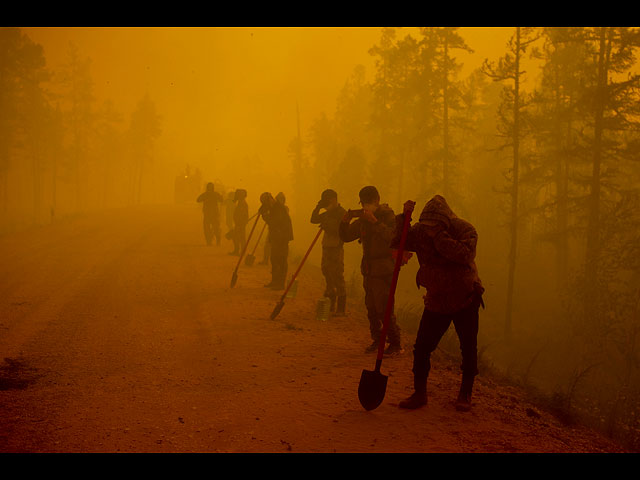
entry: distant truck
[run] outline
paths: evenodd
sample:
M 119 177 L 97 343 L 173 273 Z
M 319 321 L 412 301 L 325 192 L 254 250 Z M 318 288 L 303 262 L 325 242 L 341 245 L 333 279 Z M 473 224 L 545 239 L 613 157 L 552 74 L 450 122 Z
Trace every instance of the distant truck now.
M 185 171 L 186 172 L 181 175 L 176 176 L 174 193 L 175 203 L 193 203 L 201 192 L 201 187 L 202 177 L 199 169 L 196 169 L 195 173 L 191 175 L 190 170 L 188 165 Z

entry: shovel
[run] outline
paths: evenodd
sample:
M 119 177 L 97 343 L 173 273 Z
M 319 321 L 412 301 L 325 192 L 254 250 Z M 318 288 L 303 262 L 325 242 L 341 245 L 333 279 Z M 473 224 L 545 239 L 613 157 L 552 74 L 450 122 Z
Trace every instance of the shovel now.
M 303 265 L 323 230 L 320 228 L 318 232 L 312 242 L 305 255 L 299 265 L 296 271 L 292 277 L 287 287 L 281 297 L 278 303 L 271 314 L 270 319 L 273 321 L 282 309 L 284 305 L 284 300 L 289 290 L 294 283 L 295 280 Z
M 232 276 L 230 287 L 233 288 L 237 281 L 238 275 L 237 277 L 237 272 L 245 253 L 250 240 L 252 235 L 259 220 L 260 216 L 256 214 L 256 219 L 253 225 L 248 238 L 246 241 L 241 254 L 239 258 Z
M 411 214 L 414 206 L 405 204 L 404 211 L 404 221 L 401 239 L 397 252 L 394 270 L 385 312 L 383 327 L 379 344 L 375 367 L 373 371 L 367 370 L 363 370 L 358 389 L 358 397 L 362 406 L 368 411 L 377 408 L 382 402 L 385 395 L 388 377 L 380 373 L 380 369 L 382 361 L 386 337 L 394 301 L 394 297 L 400 268 L 403 260 L 403 255 L 408 229 L 411 219 Z
M 245 259 L 245 263 L 247 266 L 251 266 L 254 264 L 255 260 L 255 255 L 254 255 L 257 249 L 260 242 L 262 236 L 267 226 L 266 222 L 262 229 L 257 241 L 251 254 L 248 254 L 246 258 Z

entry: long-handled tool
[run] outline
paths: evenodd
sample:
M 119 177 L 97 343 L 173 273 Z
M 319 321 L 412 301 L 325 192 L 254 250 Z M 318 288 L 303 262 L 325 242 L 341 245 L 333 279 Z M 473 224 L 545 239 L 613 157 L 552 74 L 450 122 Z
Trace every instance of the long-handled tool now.
M 266 222 L 265 222 L 252 252 L 246 256 L 245 260 L 245 264 L 248 266 L 252 266 L 254 264 L 255 260 L 255 255 L 254 255 L 257 249 L 263 234 L 267 226 Z
M 260 216 L 256 214 L 256 219 L 253 225 L 249 235 L 244 245 L 240 256 L 237 263 L 231 279 L 230 287 L 232 288 L 235 286 L 238 277 L 237 272 L 243 258 L 252 235 L 259 220 Z
M 287 287 L 281 297 L 278 303 L 271 314 L 270 319 L 273 321 L 282 309 L 284 305 L 284 300 L 289 290 L 294 283 L 295 280 L 302 267 L 323 230 L 320 228 L 318 232 L 312 242 L 305 255 L 299 265 L 296 271 L 292 277 Z
M 380 373 L 380 369 L 382 361 L 385 344 L 386 336 L 393 307 L 396 287 L 400 268 L 402 264 L 405 243 L 413 209 L 413 204 L 405 204 L 404 211 L 404 221 L 401 239 L 397 252 L 394 270 L 385 312 L 383 327 L 379 344 L 375 367 L 374 371 L 363 370 L 358 389 L 358 397 L 362 406 L 367 410 L 372 410 L 378 407 L 382 402 L 385 396 L 387 381 L 387 376 Z

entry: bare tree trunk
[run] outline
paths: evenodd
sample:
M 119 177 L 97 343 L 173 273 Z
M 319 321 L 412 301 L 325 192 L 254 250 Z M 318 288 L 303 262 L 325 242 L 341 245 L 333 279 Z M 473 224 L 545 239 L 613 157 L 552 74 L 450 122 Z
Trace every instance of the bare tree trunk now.
M 514 79 L 513 130 L 512 136 L 513 140 L 513 165 L 512 170 L 513 176 L 511 192 L 510 247 L 508 258 L 508 268 L 507 297 L 505 317 L 505 337 L 510 338 L 512 331 L 512 317 L 516 262 L 517 248 L 518 218 L 519 184 L 519 110 L 520 106 L 519 97 L 519 86 L 520 74 L 519 70 L 520 58 L 520 27 L 516 27 L 515 75 Z
M 600 249 L 600 224 L 601 184 L 602 144 L 604 109 L 606 100 L 605 96 L 608 78 L 608 61 L 610 42 L 607 38 L 611 27 L 600 27 L 598 62 L 598 79 L 594 117 L 594 137 L 592 175 L 590 185 L 590 192 L 588 208 L 588 217 L 585 262 L 586 285 L 585 298 L 585 312 L 588 317 L 595 314 L 597 303 L 598 264 Z
M 555 111 L 554 116 L 555 120 L 554 129 L 555 176 L 556 190 L 556 268 L 556 284 L 559 289 L 564 287 L 567 281 L 568 269 L 568 174 L 568 165 L 562 149 L 562 140 L 560 115 L 562 107 L 562 101 L 560 89 L 559 71 L 557 65 L 555 68 Z M 570 137 L 570 122 L 567 136 Z M 571 140 L 568 137 L 566 141 L 567 143 Z
M 448 102 L 448 72 L 447 68 L 448 52 L 448 42 L 445 36 L 444 47 L 444 69 L 443 92 L 443 194 L 445 198 L 449 198 L 450 188 L 449 157 L 449 126 L 448 111 L 449 107 Z

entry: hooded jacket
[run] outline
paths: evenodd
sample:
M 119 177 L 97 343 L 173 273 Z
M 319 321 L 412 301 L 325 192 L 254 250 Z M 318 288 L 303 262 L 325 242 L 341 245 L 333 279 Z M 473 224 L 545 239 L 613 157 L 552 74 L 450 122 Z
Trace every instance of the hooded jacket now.
M 288 243 L 294 239 L 292 224 L 288 211 L 288 207 L 277 201 L 269 207 L 267 207 L 263 204 L 259 211 L 269 228 L 269 239 L 272 244 Z
M 420 221 L 409 228 L 404 250 L 416 252 L 420 266 L 416 278 L 417 285 L 426 287 L 425 308 L 430 311 L 446 314 L 455 313 L 467 307 L 476 299 L 480 299 L 484 289 L 479 278 L 475 262 L 476 248 L 478 236 L 474 227 L 468 222 L 456 216 L 442 196 L 436 194 L 425 206 L 420 216 Z M 404 214 L 396 216 L 396 233 L 391 245 L 396 249 L 399 245 L 403 226 Z M 432 239 L 427 233 L 427 227 L 423 222 L 436 220 L 444 226 Z
M 394 234 L 395 222 L 395 216 L 393 210 L 386 204 L 382 204 L 374 211 L 374 216 L 378 219 L 377 223 L 373 224 L 359 218 L 351 223 L 341 222 L 339 226 L 339 235 L 342 241 L 346 243 L 357 240 L 363 245 L 363 255 L 361 263 L 361 272 L 363 276 L 381 276 L 392 275 L 395 265 L 390 244 Z

